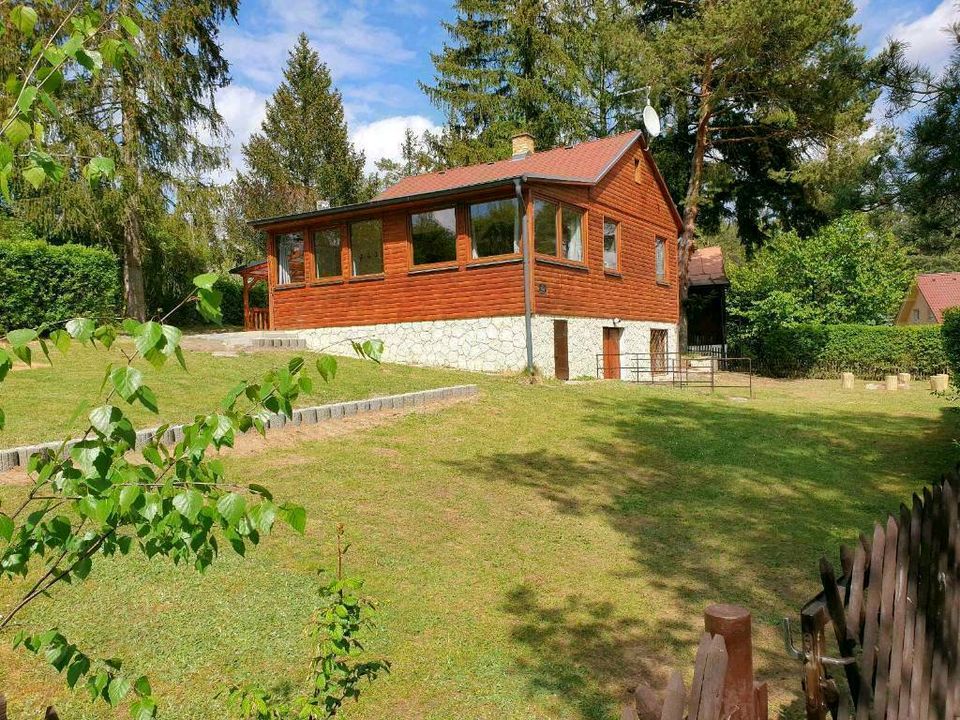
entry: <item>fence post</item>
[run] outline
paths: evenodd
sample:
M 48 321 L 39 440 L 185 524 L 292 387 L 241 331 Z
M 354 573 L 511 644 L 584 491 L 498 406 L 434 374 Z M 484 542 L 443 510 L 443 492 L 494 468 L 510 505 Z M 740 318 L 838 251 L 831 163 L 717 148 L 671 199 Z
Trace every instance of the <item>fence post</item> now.
M 752 621 L 750 611 L 738 606 L 725 604 L 715 604 L 707 608 L 704 615 L 705 630 L 712 635 L 723 636 L 728 656 L 728 664 L 724 685 L 721 717 L 731 720 L 767 720 L 766 707 L 766 684 L 755 683 L 752 656 Z

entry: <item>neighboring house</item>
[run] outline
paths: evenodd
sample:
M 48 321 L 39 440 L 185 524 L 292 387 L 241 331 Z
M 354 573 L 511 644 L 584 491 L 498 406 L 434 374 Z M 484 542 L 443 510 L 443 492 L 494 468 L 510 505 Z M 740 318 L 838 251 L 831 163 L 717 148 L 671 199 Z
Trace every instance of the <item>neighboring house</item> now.
M 920 274 L 913 282 L 906 298 L 897 315 L 895 325 L 921 324 L 939 324 L 943 322 L 943 313 L 946 309 L 960 305 L 960 273 L 948 273 Z
M 726 344 L 726 292 L 730 282 L 725 273 L 723 251 L 719 245 L 697 249 L 691 256 L 687 274 L 688 280 L 687 314 L 688 326 L 688 345 L 690 349 L 723 349 Z
M 269 329 L 298 331 L 315 350 L 354 338 L 377 337 L 386 343 L 385 360 L 490 371 L 516 371 L 535 366 L 544 374 L 561 377 L 594 376 L 621 377 L 620 354 L 676 352 L 679 311 L 677 251 L 680 217 L 639 131 L 536 153 L 529 134 L 515 137 L 513 159 L 407 177 L 369 202 L 252 222 L 268 236 Z

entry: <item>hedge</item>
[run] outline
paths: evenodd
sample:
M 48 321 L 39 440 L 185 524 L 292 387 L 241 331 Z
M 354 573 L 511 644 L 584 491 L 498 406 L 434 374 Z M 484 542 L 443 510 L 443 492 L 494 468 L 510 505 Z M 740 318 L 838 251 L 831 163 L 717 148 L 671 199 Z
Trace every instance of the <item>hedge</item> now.
M 759 372 L 778 377 L 835 377 L 846 370 L 862 377 L 878 377 L 897 372 L 910 372 L 919 378 L 946 371 L 948 364 L 940 327 L 936 325 L 895 326 L 790 324 L 772 329 L 759 338 L 752 348 Z
M 51 245 L 39 240 L 14 239 L 0 241 L 0 332 L 22 327 L 34 327 L 79 316 L 115 316 L 120 304 L 121 289 L 117 257 L 107 250 L 72 244 Z
M 942 337 L 944 350 L 953 378 L 960 378 L 960 307 L 946 309 L 943 316 Z

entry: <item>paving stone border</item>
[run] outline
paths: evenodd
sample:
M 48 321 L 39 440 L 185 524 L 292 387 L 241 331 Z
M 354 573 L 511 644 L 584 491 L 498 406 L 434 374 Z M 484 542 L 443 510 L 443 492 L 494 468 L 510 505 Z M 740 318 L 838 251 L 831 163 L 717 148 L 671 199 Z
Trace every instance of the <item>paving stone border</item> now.
M 274 430 L 288 426 L 310 425 L 351 416 L 384 410 L 418 407 L 433 402 L 478 395 L 477 385 L 460 385 L 415 392 L 295 409 L 290 419 L 278 414 L 271 415 L 266 424 L 269 429 Z M 65 442 L 51 442 L 0 450 L 0 472 L 26 466 L 31 455 L 45 451 L 57 452 L 63 444 L 66 451 L 80 440 L 75 439 Z M 139 449 L 153 439 L 158 428 L 150 428 L 137 431 L 135 448 Z M 183 424 L 168 426 L 163 439 L 168 443 L 181 441 L 183 434 Z

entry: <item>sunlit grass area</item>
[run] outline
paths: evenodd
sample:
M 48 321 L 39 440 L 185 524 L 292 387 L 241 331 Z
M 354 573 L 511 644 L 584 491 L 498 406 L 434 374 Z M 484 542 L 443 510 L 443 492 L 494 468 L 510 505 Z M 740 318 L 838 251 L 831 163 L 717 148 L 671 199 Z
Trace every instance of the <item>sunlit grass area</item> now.
M 393 661 L 393 674 L 370 687 L 344 717 L 358 719 L 594 720 L 619 717 L 616 705 L 622 687 L 639 679 L 662 685 L 671 666 L 690 672 L 703 610 L 712 601 L 740 603 L 754 610 L 758 675 L 770 681 L 773 705 L 796 709 L 800 668 L 783 653 L 777 622 L 817 591 L 817 560 L 867 528 L 954 462 L 958 420 L 945 401 L 919 388 L 901 393 L 839 392 L 838 382 L 761 382 L 752 401 L 692 390 L 654 389 L 611 383 L 534 385 L 507 378 L 483 378 L 478 400 L 409 415 L 381 426 L 226 460 L 231 477 L 268 485 L 278 497 L 304 503 L 310 516 L 305 538 L 282 528 L 244 559 L 226 555 L 204 576 L 155 560 L 101 561 L 91 580 L 35 607 L 23 620 L 32 629 L 56 625 L 90 654 L 124 657 L 128 666 L 151 676 L 166 719 L 224 717 L 221 689 L 239 681 L 297 685 L 306 676 L 309 642 L 303 628 L 313 606 L 317 567 L 332 565 L 335 523 L 344 522 L 352 544 L 347 569 L 367 579 L 366 591 L 380 601 L 379 629 L 370 637 L 369 650 Z M 4 645 L 0 651 L 0 686 L 11 698 L 15 717 L 35 717 L 49 701 L 70 718 L 109 718 L 109 712 L 64 689 L 62 680 L 38 660 Z M 357 366 L 325 392 L 345 396 L 368 394 L 392 381 L 396 389 L 461 381 L 466 374 Z M 3 389 L 12 429 L 35 414 L 58 418 L 40 390 Z M 178 387 L 181 407 L 199 408 L 215 388 L 196 382 Z M 190 359 L 194 372 L 221 379 L 220 359 Z M 274 358 L 256 356 L 235 362 L 241 372 Z M 21 487 L 0 488 L 4 503 L 23 493 Z M 80 389 L 71 369 L 62 382 Z M 15 589 L 3 585 L 0 600 L 8 601 Z

